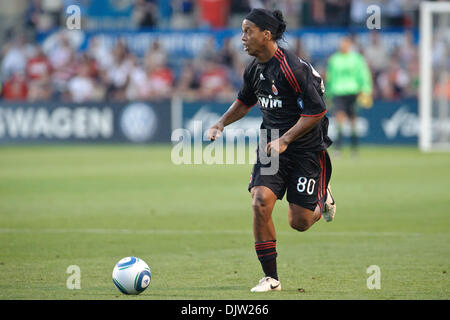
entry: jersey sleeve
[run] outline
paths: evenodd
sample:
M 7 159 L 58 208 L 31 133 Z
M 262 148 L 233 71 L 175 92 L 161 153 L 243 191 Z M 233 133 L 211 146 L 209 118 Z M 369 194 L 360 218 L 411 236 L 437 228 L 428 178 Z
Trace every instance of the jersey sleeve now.
M 370 94 L 372 91 L 372 82 L 371 73 L 369 68 L 363 56 L 359 55 L 359 64 L 360 62 L 359 71 L 359 81 L 361 90 L 360 91 L 364 93 Z
M 299 63 L 295 67 L 293 71 L 296 81 L 300 90 L 299 94 L 303 104 L 302 116 L 316 117 L 321 116 L 326 113 L 326 107 L 323 99 L 323 95 L 325 91 L 323 81 L 318 72 L 308 63 L 299 59 Z
M 258 100 L 253 87 L 250 76 L 249 75 L 249 70 L 250 69 L 246 68 L 243 77 L 243 83 L 238 93 L 237 100 L 246 105 L 250 107 L 254 106 L 257 102 Z

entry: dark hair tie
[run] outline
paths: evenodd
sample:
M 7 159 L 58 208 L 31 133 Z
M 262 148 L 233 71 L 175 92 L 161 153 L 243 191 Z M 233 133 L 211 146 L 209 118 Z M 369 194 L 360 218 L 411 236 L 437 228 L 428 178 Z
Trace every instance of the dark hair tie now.
M 267 30 L 271 31 L 272 35 L 276 35 L 279 27 L 280 26 L 280 22 L 269 10 L 256 8 L 258 9 L 252 9 L 251 12 L 244 18 L 252 22 L 256 25 L 261 29 L 263 30 Z

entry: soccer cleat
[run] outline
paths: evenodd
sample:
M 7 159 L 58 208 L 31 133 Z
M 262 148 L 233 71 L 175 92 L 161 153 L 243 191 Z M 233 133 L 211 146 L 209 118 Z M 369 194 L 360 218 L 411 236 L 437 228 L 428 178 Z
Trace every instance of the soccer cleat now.
M 259 281 L 258 285 L 252 288 L 250 292 L 260 292 L 277 291 L 281 291 L 281 285 L 280 281 L 270 277 L 264 277 Z
M 325 220 L 325 221 L 329 222 L 333 220 L 335 216 L 336 210 L 336 204 L 332 195 L 330 185 L 328 185 L 327 192 L 327 197 L 324 210 L 322 214 Z

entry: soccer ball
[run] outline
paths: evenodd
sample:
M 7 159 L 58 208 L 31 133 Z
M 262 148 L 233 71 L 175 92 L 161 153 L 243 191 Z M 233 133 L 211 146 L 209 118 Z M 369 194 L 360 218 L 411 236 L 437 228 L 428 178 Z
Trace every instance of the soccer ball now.
M 113 282 L 117 289 L 124 294 L 136 295 L 141 293 L 149 286 L 151 279 L 151 272 L 149 266 L 142 260 L 138 258 L 130 256 L 132 257 L 126 257 L 120 260 L 115 266 L 113 270 L 112 277 Z

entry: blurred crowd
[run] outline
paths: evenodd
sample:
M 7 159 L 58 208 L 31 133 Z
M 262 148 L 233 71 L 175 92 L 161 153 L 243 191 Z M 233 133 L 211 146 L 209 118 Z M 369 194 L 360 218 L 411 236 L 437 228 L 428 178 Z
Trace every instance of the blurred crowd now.
M 158 41 L 153 42 L 144 55 L 139 57 L 129 50 L 124 41 L 118 41 L 112 50 L 104 46 L 97 38 L 93 37 L 84 51 L 76 50 L 62 33 L 56 44 L 48 51 L 21 32 L 9 38 L 2 47 L 0 62 L 1 98 L 5 100 L 32 101 L 60 100 L 70 102 L 150 100 L 169 98 L 176 94 L 188 99 L 234 99 L 242 83 L 242 75 L 249 58 L 244 51 L 233 49 L 228 38 L 219 49 L 214 38 L 204 47 L 201 54 L 192 59 L 186 59 L 175 65 L 171 62 L 180 57 L 171 57 Z M 372 72 L 375 98 L 391 100 L 417 95 L 419 77 L 418 49 L 413 40 L 413 34 L 406 27 L 401 45 L 389 50 L 381 39 L 377 31 L 371 32 L 369 45 L 362 46 L 354 36 L 353 49 L 359 51 L 366 59 Z M 301 11 L 312 10 L 308 19 L 303 19 L 304 25 L 348 26 L 358 23 L 355 6 L 368 7 L 365 0 L 334 1 L 330 0 L 304 1 L 277 1 L 249 0 L 245 1 L 225 1 L 233 14 L 228 20 L 242 21 L 242 15 L 248 12 L 250 7 L 280 8 L 289 14 L 287 18 L 300 15 L 299 11 L 289 11 L 289 5 Z M 197 19 L 187 17 L 198 6 L 204 5 L 209 1 L 175 0 L 168 1 L 171 5 L 171 27 L 192 26 Z M 391 1 L 377 1 L 391 8 L 392 15 L 388 17 L 392 26 L 407 26 L 412 20 L 419 1 Z M 133 11 L 133 17 L 144 26 L 158 26 L 158 17 L 155 10 L 159 10 L 158 1 L 142 1 L 135 2 L 136 7 L 143 6 L 139 12 Z M 49 13 L 42 9 L 43 0 L 32 0 L 26 14 L 27 25 L 34 30 L 45 25 L 38 18 Z M 313 62 L 321 75 L 326 78 L 326 58 L 319 60 L 310 57 L 299 37 L 291 46 L 299 56 Z M 335 19 L 328 24 L 327 16 L 332 8 L 342 10 L 342 22 L 339 14 L 332 15 Z M 47 27 L 59 19 L 56 8 L 46 19 Z M 408 6 L 408 10 L 394 10 L 396 6 Z M 402 12 L 402 17 L 396 16 L 394 12 Z M 178 14 L 187 14 L 180 18 Z
M 97 38 L 93 38 L 86 51 L 76 52 L 66 37 L 62 34 L 57 45 L 46 53 L 41 46 L 26 42 L 22 34 L 4 47 L 1 61 L 2 99 L 9 100 L 43 101 L 52 99 L 77 102 L 92 101 L 114 101 L 163 99 L 178 94 L 187 98 L 222 99 L 232 99 L 240 85 L 242 74 L 246 64 L 247 56 L 231 50 L 226 44 L 220 52 L 215 51 L 212 38 L 210 47 L 206 46 L 200 55 L 192 59 L 185 60 L 181 67 L 170 67 L 169 56 L 156 40 L 142 57 L 138 57 L 129 50 L 123 41 L 118 41 L 111 52 Z
M 112 51 L 105 47 L 94 36 L 85 51 L 76 51 L 62 33 L 57 45 L 45 53 L 41 46 L 27 41 L 23 35 L 17 36 L 3 48 L 0 73 L 2 81 L 1 96 L 6 100 L 38 101 L 55 99 L 65 101 L 81 102 L 88 101 L 110 101 L 149 100 L 169 98 L 176 94 L 188 99 L 192 98 L 229 100 L 234 98 L 242 83 L 242 74 L 250 58 L 243 50 L 234 50 L 227 39 L 221 49 L 217 49 L 213 38 L 195 59 L 187 59 L 175 65 L 170 62 L 177 58 L 170 56 L 156 40 L 142 57 L 138 57 L 129 50 L 124 41 L 118 41 Z M 404 35 L 404 43 L 390 51 L 385 48 L 378 32 L 371 32 L 370 45 L 362 47 L 354 39 L 354 49 L 364 55 L 372 72 L 374 88 L 374 98 L 391 100 L 406 97 L 416 96 L 418 87 L 418 51 L 413 42 L 411 32 L 407 31 Z M 321 75 L 326 78 L 326 59 L 319 60 L 311 58 L 302 45 L 300 37 L 292 48 L 297 51 L 297 55 L 313 62 Z
M 111 4 L 120 10 L 129 12 L 128 27 L 140 28 L 144 27 L 197 28 L 214 27 L 212 28 L 239 27 L 243 17 L 253 8 L 259 7 L 273 10 L 278 9 L 284 12 L 289 25 L 293 28 L 309 26 L 343 27 L 358 26 L 364 26 L 367 18 L 367 6 L 374 5 L 379 6 L 383 13 L 382 22 L 384 26 L 402 26 L 411 27 L 417 22 L 419 5 L 422 0 L 96 0 L 99 8 L 103 11 L 107 9 L 103 4 Z M 61 24 L 63 9 L 69 5 L 75 4 L 81 7 L 81 12 L 88 14 L 92 11 L 94 0 L 30 0 L 25 15 L 26 24 L 42 32 Z M 88 21 L 99 19 L 99 13 L 95 12 L 95 17 L 87 17 L 85 27 L 96 27 L 95 21 Z M 103 26 L 108 25 L 108 21 L 117 27 L 119 20 L 116 16 L 114 20 L 105 19 Z

